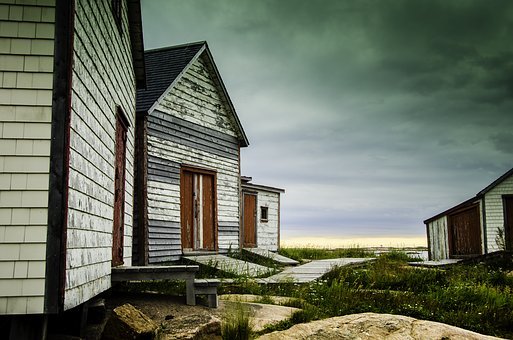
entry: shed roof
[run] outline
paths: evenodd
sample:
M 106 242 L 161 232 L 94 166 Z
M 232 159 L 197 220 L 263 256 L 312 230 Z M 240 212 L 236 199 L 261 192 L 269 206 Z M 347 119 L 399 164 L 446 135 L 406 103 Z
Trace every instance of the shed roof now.
M 224 96 L 227 108 L 231 112 L 240 136 L 241 146 L 248 146 L 249 142 L 240 122 L 233 105 L 218 71 L 206 41 L 185 44 L 145 51 L 146 79 L 146 89 L 137 90 L 137 95 L 136 108 L 137 112 L 151 112 L 160 100 L 165 97 L 194 61 L 204 54 L 210 63 L 215 74 L 217 83 Z
M 479 192 L 473 197 L 469 199 L 438 214 L 425 220 L 424 223 L 426 224 L 431 222 L 443 216 L 451 213 L 473 204 L 478 200 L 482 198 L 488 192 L 508 178 L 513 175 L 513 167 L 494 181 L 489 185 Z

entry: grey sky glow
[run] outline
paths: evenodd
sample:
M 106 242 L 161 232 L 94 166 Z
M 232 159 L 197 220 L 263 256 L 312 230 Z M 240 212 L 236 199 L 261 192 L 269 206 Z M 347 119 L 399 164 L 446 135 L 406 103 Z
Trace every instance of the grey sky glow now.
M 142 0 L 145 47 L 149 49 L 203 40 L 207 41 L 228 91 L 251 143 L 242 153 L 242 172 L 256 183 L 286 188 L 282 203 L 282 237 L 311 236 L 421 236 L 425 234 L 423 220 L 472 196 L 513 166 L 513 1 L 400 0 L 362 1 L 336 0 L 217 0 Z

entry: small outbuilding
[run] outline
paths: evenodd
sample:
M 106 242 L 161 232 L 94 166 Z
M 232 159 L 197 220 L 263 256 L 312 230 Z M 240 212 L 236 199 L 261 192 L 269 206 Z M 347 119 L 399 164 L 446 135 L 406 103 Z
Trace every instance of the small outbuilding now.
M 141 118 L 137 123 L 135 208 L 134 259 L 139 265 L 153 264 L 179 260 L 184 253 L 224 252 L 239 247 L 240 213 L 240 147 L 246 147 L 249 143 L 206 42 L 200 42 L 146 51 L 145 56 L 147 76 L 147 88 L 137 92 L 137 111 Z
M 241 243 L 243 248 L 259 248 L 271 251 L 278 251 L 280 242 L 280 195 L 286 191 L 283 189 L 250 183 L 252 177 L 241 177 L 243 198 L 242 203 L 242 217 Z
M 513 250 L 513 169 L 511 169 L 481 191 L 475 196 L 447 210 L 424 221 L 427 231 L 429 257 L 432 261 L 451 258 L 460 258 L 484 254 L 500 250 Z

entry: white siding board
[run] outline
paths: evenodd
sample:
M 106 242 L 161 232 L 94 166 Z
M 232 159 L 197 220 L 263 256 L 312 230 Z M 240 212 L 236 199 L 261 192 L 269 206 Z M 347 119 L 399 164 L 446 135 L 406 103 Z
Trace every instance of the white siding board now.
M 430 237 L 429 244 L 431 251 L 432 260 L 437 260 L 448 259 L 449 257 L 448 235 L 447 216 L 443 216 L 428 223 L 429 233 Z
M 2 13 L 10 15 L 0 15 L 0 95 L 0 183 L 0 272 L 2 279 L 0 291 L 0 314 L 42 313 L 44 298 L 44 273 L 46 253 L 46 245 L 48 182 L 52 84 L 54 18 L 49 14 L 54 12 L 53 2 L 49 2 L 46 8 L 36 2 L 30 6 L 22 2 L 18 7 L 8 3 L 1 6 Z M 21 21 L 30 19 L 31 23 Z
M 502 195 L 509 195 L 513 194 L 513 176 L 511 176 L 486 193 L 484 198 L 485 202 L 486 218 L 487 246 L 488 253 L 489 252 L 500 250 L 496 240 L 498 236 L 498 230 L 500 229 L 504 230 L 504 212 Z
M 119 34 L 110 12 L 110 1 L 77 0 L 75 8 L 75 23 L 74 62 L 72 80 L 72 101 L 70 151 L 68 230 L 65 297 L 64 304 L 66 309 L 77 306 L 110 287 L 110 280 L 114 194 L 114 177 L 116 105 L 120 105 L 130 124 L 127 135 L 125 196 L 124 259 L 125 265 L 131 265 L 133 167 L 135 104 L 135 84 L 131 58 L 129 35 L 127 29 L 126 3 L 123 15 L 123 34 Z

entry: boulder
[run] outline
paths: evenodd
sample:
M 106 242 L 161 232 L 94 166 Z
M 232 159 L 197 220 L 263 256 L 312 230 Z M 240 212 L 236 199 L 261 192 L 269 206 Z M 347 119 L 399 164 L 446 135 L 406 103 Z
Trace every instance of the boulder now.
M 128 304 L 124 304 L 114 309 L 104 329 L 102 339 L 139 339 L 143 340 L 156 338 L 159 326 L 150 318 L 132 305 Z
M 428 321 L 419 320 L 409 317 L 397 315 L 368 313 L 363 313 L 330 318 L 308 323 L 295 325 L 288 330 L 275 332 L 264 335 L 258 338 L 264 340 L 281 339 L 389 339 L 428 339 L 459 340 L 467 339 L 471 340 L 484 339 L 499 339 L 497 338 L 483 335 L 456 327 L 440 323 Z

